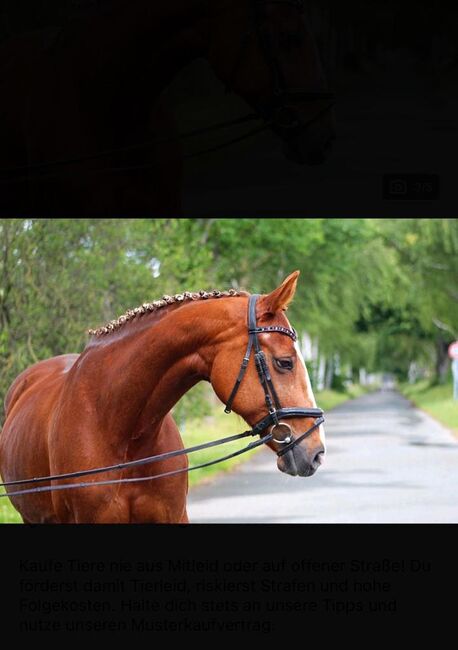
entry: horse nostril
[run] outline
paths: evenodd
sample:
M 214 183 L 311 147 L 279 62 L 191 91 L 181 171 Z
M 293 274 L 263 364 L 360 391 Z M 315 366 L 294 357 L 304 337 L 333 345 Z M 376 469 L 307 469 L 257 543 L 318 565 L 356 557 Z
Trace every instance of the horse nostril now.
M 319 467 L 323 462 L 325 453 L 323 449 L 321 449 L 317 451 L 317 452 L 314 456 L 312 462 L 312 466 L 315 468 Z

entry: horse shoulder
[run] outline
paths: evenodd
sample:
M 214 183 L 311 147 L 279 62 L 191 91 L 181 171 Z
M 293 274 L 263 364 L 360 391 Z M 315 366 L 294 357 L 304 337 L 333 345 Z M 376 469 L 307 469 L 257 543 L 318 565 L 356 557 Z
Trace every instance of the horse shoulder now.
M 38 388 L 38 384 L 60 373 L 63 377 L 73 365 L 80 355 L 76 354 L 66 354 L 41 361 L 31 366 L 18 375 L 10 387 L 6 395 L 4 404 L 6 417 L 10 414 L 13 408 L 21 397 L 25 395 L 31 387 Z

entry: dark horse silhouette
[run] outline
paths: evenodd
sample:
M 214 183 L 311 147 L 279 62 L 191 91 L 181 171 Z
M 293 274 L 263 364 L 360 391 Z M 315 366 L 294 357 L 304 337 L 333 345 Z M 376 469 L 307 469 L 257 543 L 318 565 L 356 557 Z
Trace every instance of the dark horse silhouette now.
M 202 379 L 210 382 L 216 394 L 227 405 L 248 342 L 247 321 L 248 293 L 216 292 L 216 296 L 204 292 L 170 297 L 132 310 L 107 327 L 96 330 L 82 354 L 69 354 L 41 361 L 22 372 L 14 381 L 5 399 L 6 420 L 0 438 L 0 472 L 4 481 L 71 472 L 116 464 L 183 448 L 182 438 L 169 411 L 185 392 Z M 28 523 L 169 523 L 186 522 L 187 477 L 184 473 L 147 482 L 110 485 L 94 485 L 87 488 L 11 496 L 13 505 Z M 260 342 L 282 407 L 317 407 L 299 347 L 289 337 L 265 332 Z M 310 476 L 317 470 L 324 452 L 324 430 L 320 427 L 277 460 L 278 469 L 291 475 Z M 284 312 L 293 298 L 299 273 L 295 271 L 271 293 L 261 296 L 256 306 L 257 325 L 291 329 Z M 266 416 L 266 399 L 252 357 L 231 407 L 252 426 Z M 150 476 L 187 467 L 187 456 L 179 456 L 144 467 L 123 469 L 121 477 Z M 292 417 L 288 421 L 294 434 L 310 427 L 316 421 Z M 275 452 L 281 447 L 276 440 L 267 443 Z M 96 482 L 113 476 L 105 473 L 95 477 Z
M 4 213 L 20 214 L 131 215 L 178 215 L 180 211 L 182 156 L 172 116 L 162 95 L 182 67 L 199 58 L 206 59 L 219 79 L 248 103 L 284 139 L 286 154 L 296 162 L 314 164 L 324 161 L 334 134 L 334 120 L 315 42 L 303 14 L 301 0 L 135 0 L 113 0 L 100 8 L 67 20 L 58 31 L 36 31 L 8 40 L 0 50 L 0 139 L 0 207 Z M 159 139 L 163 142 L 141 149 L 131 147 Z

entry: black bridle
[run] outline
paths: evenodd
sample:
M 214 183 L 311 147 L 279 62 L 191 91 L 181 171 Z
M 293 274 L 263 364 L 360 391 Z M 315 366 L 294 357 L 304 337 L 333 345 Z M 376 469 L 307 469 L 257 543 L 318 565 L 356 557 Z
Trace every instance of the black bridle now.
M 318 408 L 312 408 L 294 407 L 282 408 L 280 401 L 271 376 L 265 353 L 261 349 L 259 338 L 259 334 L 281 334 L 289 337 L 295 342 L 297 338 L 296 330 L 278 326 L 271 326 L 257 327 L 256 306 L 259 295 L 250 296 L 248 306 L 248 344 L 239 373 L 226 405 L 225 412 L 230 413 L 232 409 L 232 404 L 247 370 L 253 349 L 256 370 L 264 393 L 265 403 L 269 414 L 252 427 L 253 435 L 260 435 L 268 426 L 272 425 L 270 432 L 273 441 L 286 446 L 276 453 L 281 456 L 292 449 L 316 429 L 324 422 L 323 411 Z M 316 423 L 298 438 L 293 437 L 290 426 L 280 420 L 297 417 L 316 418 Z M 287 429 L 289 433 L 286 437 L 281 438 L 275 437 L 275 430 L 280 428 Z
M 49 485 L 18 490 L 0 495 L 0 497 L 7 497 L 88 487 L 144 482 L 188 472 L 213 465 L 240 455 L 270 442 L 283 445 L 276 455 L 282 456 L 291 450 L 320 426 L 324 421 L 323 411 L 318 408 L 288 407 L 282 408 L 271 377 L 266 357 L 260 346 L 258 335 L 276 333 L 288 336 L 294 341 L 298 339 L 295 330 L 279 326 L 271 326 L 257 327 L 256 306 L 259 295 L 250 296 L 248 306 L 248 344 L 236 382 L 226 404 L 225 412 L 230 414 L 233 401 L 247 370 L 253 348 L 256 369 L 264 394 L 268 414 L 245 432 L 213 441 L 190 447 L 113 465 L 74 472 L 18 480 L 0 483 L 0 487 L 8 487 L 71 479 L 137 467 L 169 459 L 235 441 L 246 437 L 259 435 L 260 439 L 252 442 L 242 449 L 211 461 L 151 476 L 127 478 L 88 482 L 70 483 L 59 485 Z M 298 417 L 315 419 L 315 423 L 306 431 L 295 439 L 290 426 L 281 420 Z M 278 437 L 284 429 L 288 432 L 286 436 Z M 263 432 L 271 425 L 270 432 L 263 436 Z

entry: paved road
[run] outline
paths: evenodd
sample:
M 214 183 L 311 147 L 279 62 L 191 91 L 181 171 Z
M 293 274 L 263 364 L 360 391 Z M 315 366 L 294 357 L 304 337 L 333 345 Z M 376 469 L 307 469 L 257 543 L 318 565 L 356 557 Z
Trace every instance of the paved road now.
M 446 429 L 418 410 L 396 392 L 380 391 L 343 404 L 328 414 L 326 428 L 328 454 L 324 466 L 311 478 L 299 478 L 286 476 L 277 470 L 274 455 L 268 450 L 263 450 L 235 470 L 191 491 L 189 502 L 189 516 L 192 523 L 431 523 L 458 522 L 458 440 Z

